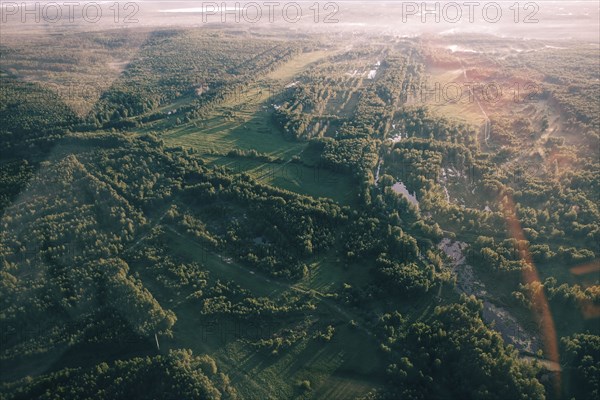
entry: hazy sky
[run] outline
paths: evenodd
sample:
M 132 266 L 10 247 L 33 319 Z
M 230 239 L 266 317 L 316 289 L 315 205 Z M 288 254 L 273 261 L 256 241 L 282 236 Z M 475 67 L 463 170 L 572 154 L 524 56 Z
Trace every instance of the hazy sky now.
M 0 10 L 4 33 L 10 33 L 42 27 L 46 30 L 96 30 L 106 26 L 131 28 L 138 26 L 194 26 L 221 25 L 231 27 L 238 25 L 267 28 L 271 27 L 316 30 L 366 30 L 405 35 L 416 35 L 424 33 L 435 33 L 448 34 L 465 32 L 482 33 L 526 38 L 549 39 L 575 39 L 594 42 L 600 41 L 599 24 L 599 2 L 595 0 L 587 1 L 536 1 L 532 2 L 500 1 L 444 1 L 423 3 L 419 1 L 314 1 L 206 1 L 154 0 L 77 2 L 71 9 L 62 0 L 33 2 L 3 1 Z

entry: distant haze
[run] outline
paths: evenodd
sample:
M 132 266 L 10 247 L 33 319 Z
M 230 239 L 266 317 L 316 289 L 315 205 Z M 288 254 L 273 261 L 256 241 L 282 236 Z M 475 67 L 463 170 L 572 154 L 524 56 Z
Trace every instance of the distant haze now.
M 63 3 L 49 1 L 39 2 L 39 22 L 35 21 L 35 15 L 22 15 L 21 2 L 3 2 L 1 7 L 3 33 L 21 33 L 42 29 L 46 32 L 56 32 L 77 30 L 97 30 L 109 27 L 126 28 L 144 27 L 225 26 L 230 28 L 241 27 L 259 29 L 272 28 L 308 31 L 328 31 L 379 32 L 383 34 L 414 36 L 424 34 L 439 34 L 474 33 L 530 39 L 577 40 L 596 43 L 600 40 L 598 28 L 600 14 L 598 1 L 548 1 L 526 2 L 505 1 L 453 2 L 447 1 L 429 2 L 423 7 L 423 2 L 397 1 L 309 1 L 252 2 L 244 1 L 148 1 L 118 2 L 120 10 L 115 12 L 114 1 L 81 2 L 73 13 L 73 18 L 69 21 L 69 9 L 61 7 L 62 19 L 55 21 L 57 10 L 47 5 Z M 86 3 L 95 3 L 87 8 L 87 19 L 82 16 L 82 9 Z M 97 6 L 102 9 L 102 17 L 95 20 Z

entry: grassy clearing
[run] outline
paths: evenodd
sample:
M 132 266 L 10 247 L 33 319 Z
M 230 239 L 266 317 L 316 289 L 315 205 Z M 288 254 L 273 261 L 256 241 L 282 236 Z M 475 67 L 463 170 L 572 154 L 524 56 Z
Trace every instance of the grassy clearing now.
M 332 54 L 331 50 L 324 50 L 322 51 L 317 51 L 304 53 L 294 58 L 267 75 L 267 78 L 279 81 L 286 81 L 291 79 L 303 71 L 312 64 Z
M 469 86 L 464 83 L 463 69 L 448 70 L 439 68 L 430 68 L 428 71 L 429 77 L 428 84 L 412 103 L 416 105 L 428 106 L 432 111 L 436 115 L 448 118 L 475 126 L 481 126 L 485 121 L 485 117 L 481 111 L 475 99 L 469 91 Z M 459 99 L 455 102 L 450 102 L 454 99 Z M 482 96 L 478 92 L 476 96 Z
M 367 284 L 372 279 L 367 268 L 361 265 L 351 265 L 347 266 L 332 255 L 327 257 L 322 257 L 310 266 L 310 274 L 301 281 L 301 286 L 322 293 L 328 293 L 336 291 L 345 283 L 352 285 L 362 286 Z
M 217 165 L 227 167 L 235 173 L 247 173 L 259 182 L 316 198 L 329 198 L 343 205 L 355 205 L 357 190 L 354 182 L 350 176 L 326 169 L 294 163 L 269 163 L 250 159 L 226 157 L 212 157 L 207 160 L 209 165 Z
M 435 116 L 436 115 L 450 119 L 455 121 L 465 123 L 477 127 L 482 125 L 485 123 L 485 119 L 475 102 L 464 101 L 453 103 L 440 101 L 438 102 L 433 101 L 424 103 L 431 109 Z M 463 96 L 468 98 L 468 93 Z
M 206 120 L 193 122 L 172 127 L 162 132 L 161 137 L 170 145 L 187 147 L 196 149 L 198 152 L 208 154 L 215 152 L 222 153 L 235 149 L 250 150 L 252 149 L 275 156 L 288 158 L 301 152 L 307 144 L 286 140 L 272 121 L 268 103 L 269 95 L 266 90 L 262 91 L 258 84 L 242 98 L 236 98 L 217 107 Z
M 175 324 L 173 339 L 164 339 L 162 345 L 165 349 L 181 347 L 191 348 L 196 354 L 205 353 L 215 358 L 222 371 L 227 374 L 243 399 L 327 399 L 351 399 L 381 385 L 381 382 L 368 378 L 381 367 L 376 344 L 358 332 L 340 322 L 336 324 L 336 333 L 330 342 L 325 343 L 317 339 L 309 338 L 302 339 L 290 348 L 274 355 L 268 350 L 258 350 L 249 345 L 248 340 L 254 339 L 253 327 L 236 325 L 233 320 L 218 319 L 203 327 L 200 319 L 190 318 Z M 307 380 L 311 383 L 312 391 L 304 392 L 298 388 L 298 382 Z M 295 321 L 285 321 L 278 327 L 283 328 L 293 325 Z M 262 333 L 267 334 L 268 330 L 263 329 Z M 348 347 L 356 350 L 349 352 Z

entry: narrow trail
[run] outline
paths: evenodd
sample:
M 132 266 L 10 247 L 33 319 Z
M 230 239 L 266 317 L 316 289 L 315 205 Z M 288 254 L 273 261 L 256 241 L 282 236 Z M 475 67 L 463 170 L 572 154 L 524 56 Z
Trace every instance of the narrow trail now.
M 142 241 L 146 239 L 157 225 L 162 222 L 162 221 L 167 214 L 170 208 L 171 204 L 170 204 L 165 207 L 166 208 L 162 213 L 159 218 L 152 222 L 144 234 L 141 236 L 126 249 L 121 253 L 124 254 L 132 250 L 138 246 Z

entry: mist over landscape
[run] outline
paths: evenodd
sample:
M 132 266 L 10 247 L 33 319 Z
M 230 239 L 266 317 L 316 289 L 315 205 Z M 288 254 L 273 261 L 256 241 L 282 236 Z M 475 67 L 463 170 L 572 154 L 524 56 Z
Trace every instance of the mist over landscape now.
M 600 4 L 596 1 L 477 2 L 343 1 L 74 1 L 0 1 L 0 399 L 319 399 L 362 400 L 499 399 L 591 399 L 600 397 Z

